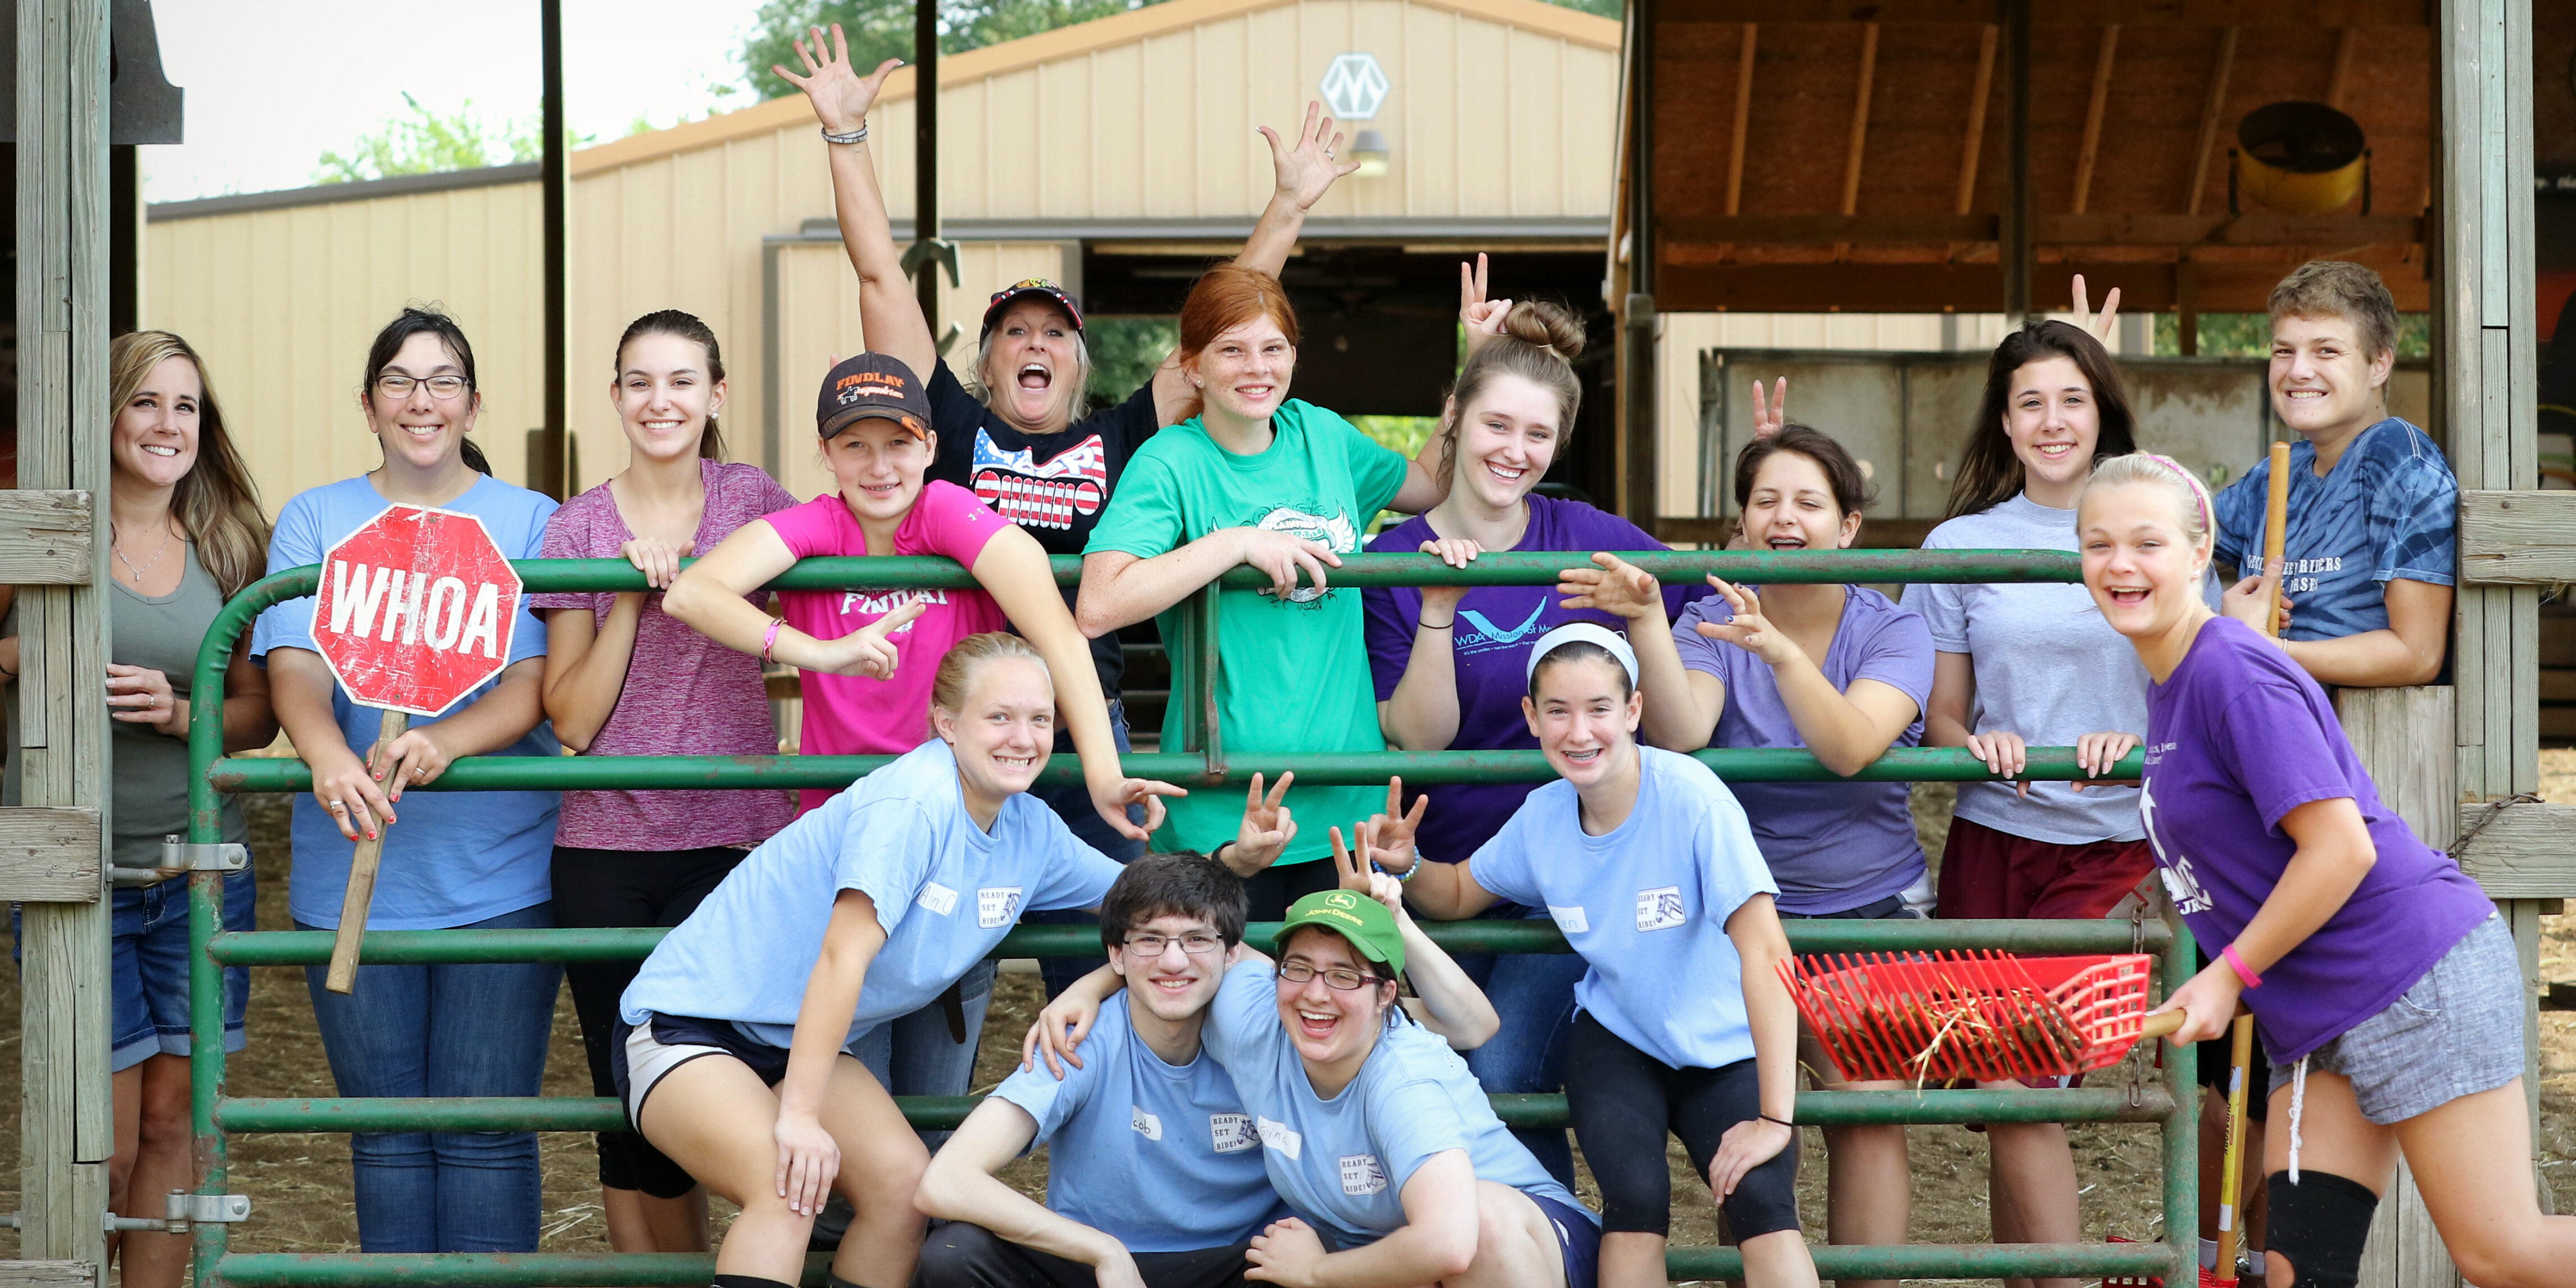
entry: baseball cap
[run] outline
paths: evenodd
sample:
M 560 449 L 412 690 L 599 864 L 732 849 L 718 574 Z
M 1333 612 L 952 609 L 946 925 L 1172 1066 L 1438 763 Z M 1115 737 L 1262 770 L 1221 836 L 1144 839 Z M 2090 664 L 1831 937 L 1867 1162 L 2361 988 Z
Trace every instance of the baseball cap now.
M 920 381 L 906 364 L 885 354 L 864 352 L 839 362 L 828 374 L 821 387 L 817 412 L 818 435 L 826 439 L 858 420 L 870 417 L 889 419 L 926 440 L 931 432 L 933 414 Z
M 1525 683 L 1534 679 L 1536 668 L 1556 649 L 1567 644 L 1584 643 L 1596 645 L 1611 655 L 1624 668 L 1632 688 L 1639 682 L 1639 663 L 1630 643 L 1621 635 L 1593 622 L 1574 622 L 1561 625 L 1543 634 L 1530 650 L 1525 666 Z
M 1376 899 L 1353 891 L 1336 889 L 1312 893 L 1291 904 L 1282 923 L 1277 942 L 1284 942 L 1292 931 L 1307 924 L 1325 927 L 1345 937 L 1366 960 L 1384 964 L 1399 974 L 1405 967 L 1405 953 L 1401 934 L 1391 911 Z
M 1077 332 L 1082 331 L 1084 326 L 1082 314 L 1075 298 L 1061 287 L 1044 278 L 1029 278 L 994 293 L 984 315 L 979 339 L 991 331 L 1004 311 L 1015 301 L 1023 297 L 1036 296 L 1052 301 L 1065 310 Z

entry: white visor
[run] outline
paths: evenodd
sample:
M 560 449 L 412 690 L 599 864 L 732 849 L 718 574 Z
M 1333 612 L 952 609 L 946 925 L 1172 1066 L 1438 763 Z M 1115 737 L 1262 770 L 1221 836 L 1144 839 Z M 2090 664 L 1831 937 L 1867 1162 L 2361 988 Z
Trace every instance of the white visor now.
M 1525 683 L 1533 681 L 1536 669 L 1551 652 L 1564 645 L 1576 643 L 1593 644 L 1605 650 L 1623 666 L 1632 689 L 1638 684 L 1639 665 L 1632 647 L 1622 635 L 1594 622 L 1574 622 L 1559 626 L 1545 633 L 1531 649 L 1525 669 Z

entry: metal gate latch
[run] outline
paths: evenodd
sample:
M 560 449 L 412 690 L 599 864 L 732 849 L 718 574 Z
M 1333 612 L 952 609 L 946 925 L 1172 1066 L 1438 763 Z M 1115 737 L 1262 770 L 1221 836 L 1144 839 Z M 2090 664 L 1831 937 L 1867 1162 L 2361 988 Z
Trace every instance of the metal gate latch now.
M 161 869 L 165 871 L 198 871 L 231 872 L 244 870 L 250 865 L 246 846 L 236 843 L 191 844 L 175 834 L 164 837 L 161 847 Z
M 168 1194 L 166 1208 L 169 1233 L 185 1233 L 189 1226 L 196 1223 L 217 1224 L 241 1223 L 247 1220 L 250 1212 L 250 1198 L 239 1194 L 205 1195 L 173 1190 Z

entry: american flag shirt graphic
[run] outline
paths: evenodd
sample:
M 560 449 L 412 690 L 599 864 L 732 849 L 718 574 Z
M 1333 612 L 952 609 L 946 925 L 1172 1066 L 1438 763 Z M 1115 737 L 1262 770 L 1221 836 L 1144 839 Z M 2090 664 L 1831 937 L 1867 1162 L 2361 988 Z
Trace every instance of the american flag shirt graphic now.
M 1108 459 L 1102 437 L 1096 433 L 1040 466 L 1029 449 L 1007 452 L 998 448 L 984 429 L 977 429 L 970 469 L 971 487 L 978 499 L 1007 521 L 1026 527 L 1071 529 L 1077 516 L 1088 518 L 1097 514 L 1106 500 L 1108 488 Z

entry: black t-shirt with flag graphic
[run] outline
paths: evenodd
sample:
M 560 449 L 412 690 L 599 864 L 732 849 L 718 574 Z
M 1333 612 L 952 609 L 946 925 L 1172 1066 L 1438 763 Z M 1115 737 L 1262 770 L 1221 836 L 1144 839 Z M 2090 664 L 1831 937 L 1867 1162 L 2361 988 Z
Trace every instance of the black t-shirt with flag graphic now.
M 972 490 L 980 501 L 1034 536 L 1049 555 L 1081 555 L 1119 477 L 1137 449 L 1159 429 L 1151 381 L 1124 402 L 1074 422 L 1054 435 L 1031 435 L 1020 432 L 969 393 L 946 362 L 940 360 L 928 385 L 939 449 L 927 475 Z M 1104 697 L 1114 701 L 1120 697 L 1124 652 L 1113 632 L 1090 642 Z M 1076 586 L 1061 588 L 1069 610 L 1075 602 Z

